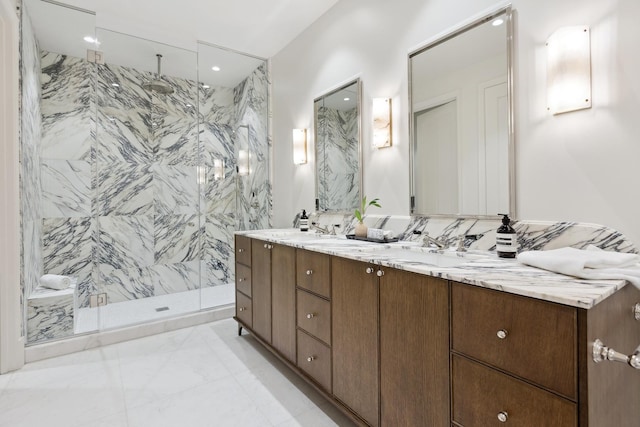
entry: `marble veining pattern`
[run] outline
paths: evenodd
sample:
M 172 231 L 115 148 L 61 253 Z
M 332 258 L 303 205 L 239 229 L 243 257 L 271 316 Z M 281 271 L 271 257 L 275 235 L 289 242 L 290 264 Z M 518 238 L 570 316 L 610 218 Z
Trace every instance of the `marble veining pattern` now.
M 322 238 L 310 239 L 308 234 L 301 238 L 302 232 L 295 232 L 290 235 L 280 236 L 272 230 L 240 232 L 246 235 L 282 244 L 365 262 L 478 286 L 582 308 L 591 308 L 626 285 L 624 280 L 582 280 L 523 265 L 515 260 L 498 259 L 494 254 L 486 251 L 473 251 L 469 253 L 460 253 L 422 248 L 414 242 L 402 242 L 383 244 L 347 240 L 338 238 Z M 441 267 L 429 260 L 428 253 L 442 254 L 446 257 L 460 257 L 463 261 L 460 265 Z M 398 249 L 410 252 L 423 252 L 422 256 L 406 256 L 398 255 Z
M 20 11 L 20 44 L 19 48 L 20 74 L 20 143 L 19 147 L 20 229 L 22 239 L 20 263 L 21 278 L 20 283 L 20 307 L 25 314 L 26 297 L 38 286 L 38 279 L 43 273 L 42 258 L 42 223 L 41 219 L 43 211 L 41 188 L 40 149 L 42 118 L 40 105 L 42 98 L 40 82 L 40 70 L 41 66 L 40 53 L 26 5 L 22 4 Z M 21 331 L 25 330 L 26 320 L 24 315 L 21 319 Z
M 90 217 L 92 210 L 92 168 L 90 163 L 85 161 L 71 160 L 43 159 L 42 165 L 43 218 L 65 217 Z
M 72 335 L 74 332 L 74 320 L 76 300 L 74 296 L 75 292 L 74 285 L 67 289 L 54 291 L 46 289 L 37 288 L 27 300 L 27 336 L 28 342 L 32 343 L 52 339 L 57 339 Z
M 33 182 L 23 210 L 25 253 L 32 253 L 33 268 L 24 268 L 36 287 L 44 263 L 44 272 L 72 275 L 77 278 L 78 306 L 87 307 L 90 294 L 106 292 L 110 303 L 191 290 L 200 285 L 215 286 L 233 282 L 233 232 L 239 228 L 262 228 L 270 225 L 271 193 L 269 178 L 268 87 L 267 66 L 262 66 L 235 88 L 213 87 L 206 89 L 194 81 L 162 76 L 175 89 L 171 95 L 160 95 L 143 89 L 141 84 L 156 74 L 110 64 L 102 65 L 92 64 L 83 59 L 38 50 L 33 38 L 33 77 L 29 101 L 37 117 L 28 123 L 38 124 L 42 120 L 42 137 L 38 134 L 40 126 L 33 126 L 33 155 L 23 155 L 25 177 Z M 235 174 L 240 141 L 251 153 L 251 174 L 240 178 Z M 225 178 L 215 181 L 213 167 L 220 158 L 225 162 Z M 247 130 L 245 140 L 241 142 L 235 132 L 240 127 Z M 41 114 L 39 107 L 41 85 L 44 94 Z M 28 213 L 33 215 L 33 221 L 26 221 Z M 37 228 L 44 223 L 44 232 Z
M 357 109 L 342 110 L 326 107 L 318 107 L 318 114 L 317 169 L 319 174 L 318 181 L 318 196 L 321 209 L 342 210 L 354 209 L 359 206 L 359 181 L 358 116 Z

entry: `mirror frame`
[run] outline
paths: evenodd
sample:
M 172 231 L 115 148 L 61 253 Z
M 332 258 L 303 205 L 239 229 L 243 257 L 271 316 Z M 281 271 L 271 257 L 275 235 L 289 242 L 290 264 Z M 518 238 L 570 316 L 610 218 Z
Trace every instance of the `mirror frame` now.
M 508 137 L 508 144 L 509 204 L 509 212 L 501 212 L 508 214 L 512 219 L 516 219 L 515 168 L 514 86 L 514 46 L 513 11 L 510 4 L 484 14 L 479 18 L 475 18 L 447 32 L 443 35 L 438 35 L 435 39 L 412 51 L 408 55 L 408 81 L 409 119 L 410 197 L 410 214 L 433 217 L 448 217 L 490 219 L 500 219 L 499 215 L 464 214 L 420 213 L 415 212 L 415 187 L 414 176 L 415 160 L 414 156 L 415 142 L 414 118 L 412 94 L 412 58 L 417 55 L 426 51 L 478 26 L 490 21 L 500 15 L 504 15 L 506 28 L 507 63 Z
M 314 131 L 313 130 L 315 173 L 315 212 L 331 212 L 338 213 L 347 212 L 351 213 L 358 208 L 363 194 L 363 163 L 362 132 L 362 83 L 360 77 L 356 77 L 314 98 L 313 105 Z M 318 168 L 318 151 L 319 147 L 318 140 L 318 123 L 316 111 L 316 103 L 321 100 L 338 92 L 354 84 L 356 85 L 356 94 L 357 98 L 356 102 L 357 114 L 358 144 L 358 171 L 357 175 L 359 180 L 358 191 L 358 204 L 350 210 L 324 208 L 320 206 L 319 192 L 320 184 L 320 174 Z

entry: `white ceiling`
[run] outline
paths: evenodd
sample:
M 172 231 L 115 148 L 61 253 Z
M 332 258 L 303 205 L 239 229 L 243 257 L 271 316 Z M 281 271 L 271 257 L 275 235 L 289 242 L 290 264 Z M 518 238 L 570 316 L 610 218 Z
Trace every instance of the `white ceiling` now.
M 84 58 L 87 49 L 96 49 L 104 52 L 105 62 L 153 72 L 157 69 L 156 53 L 163 54 L 162 69 L 164 74 L 196 80 L 196 61 L 200 82 L 233 88 L 266 59 L 276 54 L 337 2 L 337 0 L 134 0 L 63 0 L 64 4 L 96 13 L 85 13 L 40 0 L 25 0 L 41 49 Z M 82 37 L 94 34 L 100 42 L 99 48 L 86 43 Z M 210 69 L 217 64 L 222 70 L 216 73 Z M 250 55 L 238 55 L 230 50 Z

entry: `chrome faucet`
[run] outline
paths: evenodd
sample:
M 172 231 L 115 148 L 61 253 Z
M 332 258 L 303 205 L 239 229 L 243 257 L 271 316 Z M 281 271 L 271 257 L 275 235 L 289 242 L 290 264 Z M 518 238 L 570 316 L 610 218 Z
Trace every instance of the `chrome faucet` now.
M 427 231 L 424 234 L 423 243 L 426 247 L 432 244 L 436 246 L 440 249 L 444 249 L 446 245 L 446 244 L 436 238 L 432 238 Z

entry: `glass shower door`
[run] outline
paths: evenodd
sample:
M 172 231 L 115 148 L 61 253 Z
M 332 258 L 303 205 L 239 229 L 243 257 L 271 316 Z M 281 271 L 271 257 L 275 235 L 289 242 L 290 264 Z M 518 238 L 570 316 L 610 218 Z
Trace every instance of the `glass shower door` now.
M 198 145 L 198 128 L 196 52 L 186 50 L 98 28 L 97 33 L 105 63 L 97 65 L 96 163 L 97 175 L 97 236 L 96 261 L 97 293 L 106 304 L 100 308 L 100 329 L 110 329 L 198 311 L 200 307 L 200 292 L 203 227 L 202 222 L 200 156 Z

